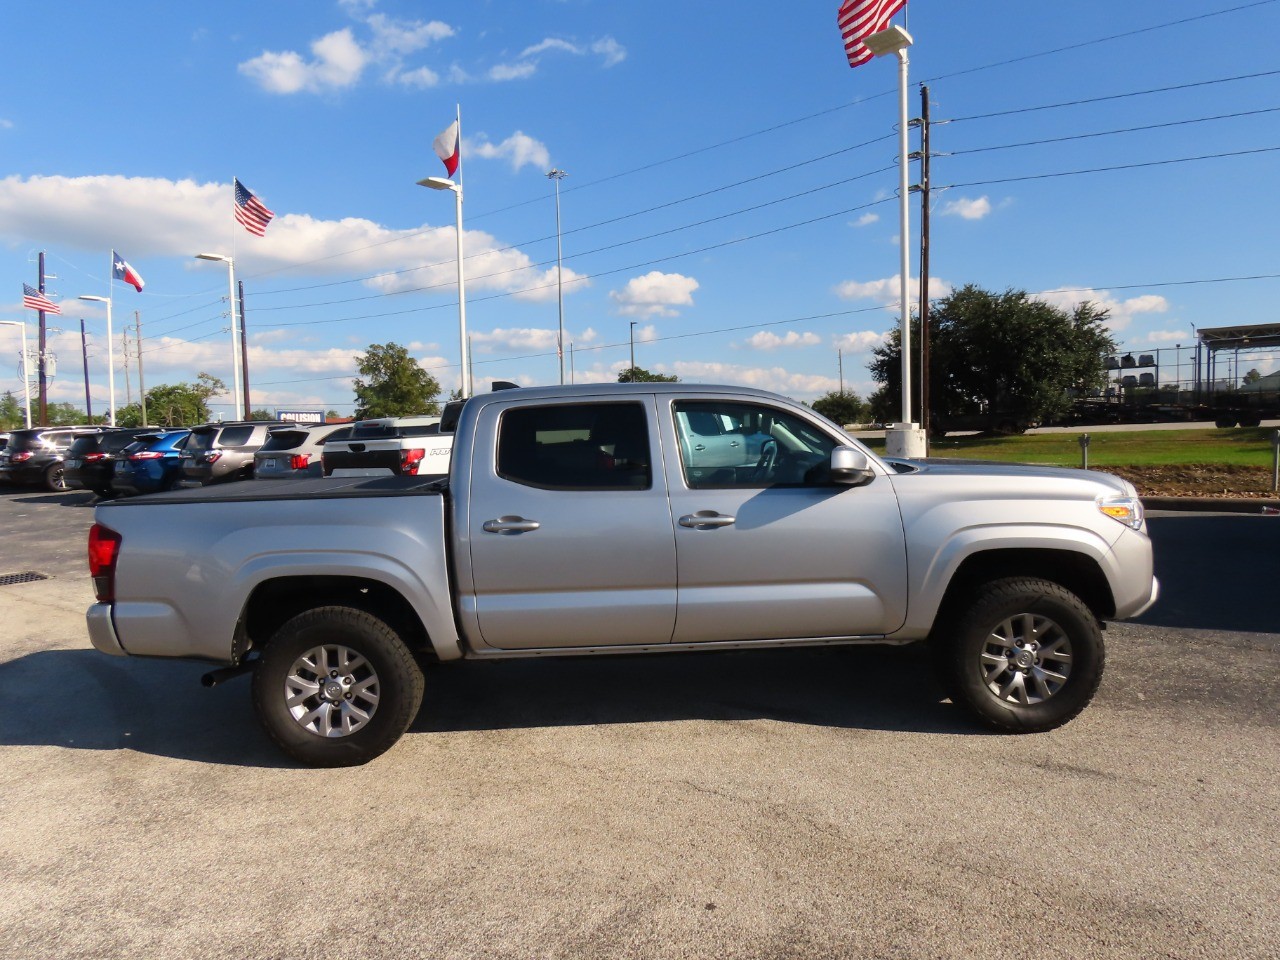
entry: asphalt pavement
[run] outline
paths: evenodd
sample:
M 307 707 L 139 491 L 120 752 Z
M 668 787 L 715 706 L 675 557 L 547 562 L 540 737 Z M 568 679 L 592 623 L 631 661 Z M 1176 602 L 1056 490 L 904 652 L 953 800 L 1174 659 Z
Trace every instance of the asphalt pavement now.
M 389 754 L 362 768 L 327 772 L 299 768 L 275 751 L 253 721 L 245 679 L 204 690 L 200 664 L 110 658 L 88 648 L 82 613 L 92 599 L 82 554 L 93 497 L 0 491 L 0 574 L 35 571 L 49 579 L 0 587 L 0 946 L 9 958 L 633 958 L 1274 958 L 1280 955 L 1280 740 L 1278 736 L 1280 517 L 1153 513 L 1150 522 L 1164 597 L 1140 622 L 1108 627 L 1108 670 L 1096 702 L 1069 726 L 1047 734 L 1011 738 L 979 731 L 940 696 L 920 650 L 855 648 L 454 664 L 429 669 L 425 705 L 411 731 Z

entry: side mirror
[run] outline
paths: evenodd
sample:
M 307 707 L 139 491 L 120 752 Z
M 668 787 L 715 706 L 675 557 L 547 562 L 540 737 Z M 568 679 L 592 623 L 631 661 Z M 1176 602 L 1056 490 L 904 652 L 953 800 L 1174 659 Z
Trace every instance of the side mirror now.
M 866 455 L 858 449 L 847 446 L 837 446 L 832 450 L 830 465 L 830 478 L 833 483 L 855 486 L 865 485 L 875 479 L 875 474 Z

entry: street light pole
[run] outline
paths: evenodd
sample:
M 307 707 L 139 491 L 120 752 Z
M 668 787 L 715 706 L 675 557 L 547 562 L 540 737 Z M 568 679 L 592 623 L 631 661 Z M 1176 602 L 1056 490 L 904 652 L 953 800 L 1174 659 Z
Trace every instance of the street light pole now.
M 557 248 L 557 291 L 558 297 L 559 319 L 557 342 L 557 354 L 559 362 L 559 376 L 561 386 L 565 381 L 565 372 L 563 342 L 564 338 L 564 320 L 562 274 L 561 228 L 560 207 L 560 181 L 568 175 L 565 171 L 558 169 L 553 169 L 545 175 L 555 182 L 555 197 Z
M 87 301 L 102 302 L 106 303 L 107 316 L 108 366 L 109 400 L 109 415 L 108 422 L 110 426 L 116 426 L 116 410 L 114 376 L 114 360 L 112 314 L 112 298 L 93 295 L 82 295 L 78 299 Z
M 25 426 L 28 430 L 32 427 L 31 416 L 30 375 L 25 321 L 0 321 L 0 325 L 8 325 L 19 326 L 21 330 L 22 354 L 22 362 L 24 389 Z
M 198 259 L 226 263 L 228 267 L 228 301 L 231 321 L 232 361 L 234 391 L 235 417 L 243 416 L 243 405 L 241 387 L 241 367 L 239 333 L 237 321 L 234 264 L 234 258 L 217 254 L 201 253 L 194 256 Z
M 463 196 L 461 184 L 445 178 L 428 177 L 416 182 L 421 186 L 436 190 L 449 190 L 455 194 L 456 208 L 457 272 L 459 313 L 460 358 L 461 362 L 461 390 L 463 400 L 472 396 L 472 383 L 466 325 L 463 238 Z
M 629 321 L 630 333 L 630 367 L 633 377 L 634 375 L 635 368 L 634 345 L 634 328 L 637 322 L 638 321 Z

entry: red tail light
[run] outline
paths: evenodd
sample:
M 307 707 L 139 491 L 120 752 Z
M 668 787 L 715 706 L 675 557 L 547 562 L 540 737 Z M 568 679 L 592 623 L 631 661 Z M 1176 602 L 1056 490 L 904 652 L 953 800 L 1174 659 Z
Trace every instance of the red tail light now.
M 32 451 L 25 451 L 14 453 L 11 458 L 11 462 L 24 462 L 32 457 Z
M 107 455 L 100 452 L 94 452 L 92 453 L 88 453 L 83 456 L 83 461 L 90 462 L 101 460 Z
M 296 454 L 291 456 L 290 461 L 291 468 L 295 470 L 304 470 L 309 468 L 310 454 Z
M 221 452 L 211 452 L 205 454 L 203 457 L 203 462 L 210 463 L 216 462 L 222 456 Z
M 148 451 L 140 451 L 130 455 L 130 460 L 150 460 L 159 459 L 164 456 L 163 452 L 146 450 Z
M 100 602 L 109 603 L 114 601 L 115 574 L 117 561 L 122 539 L 120 534 L 96 522 L 91 528 L 88 541 L 88 552 L 89 566 L 96 597 Z
M 425 449 L 411 449 L 402 451 L 401 469 L 402 474 L 417 475 L 418 470 L 421 462 L 425 456 Z

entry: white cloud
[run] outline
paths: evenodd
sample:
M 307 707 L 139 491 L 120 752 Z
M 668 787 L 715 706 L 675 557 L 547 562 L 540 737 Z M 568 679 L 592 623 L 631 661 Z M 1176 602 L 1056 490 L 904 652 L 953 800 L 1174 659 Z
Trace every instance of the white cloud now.
M 839 378 L 821 375 L 797 373 L 780 366 L 768 367 L 752 367 L 716 362 L 676 361 L 668 369 L 685 381 L 749 386 L 772 391 L 799 399 L 812 399 L 825 393 L 839 389 Z M 668 368 L 659 368 L 665 372 Z
M 350 87 L 358 83 L 367 65 L 374 63 L 385 66 L 382 76 L 386 82 L 422 88 L 436 86 L 440 76 L 427 66 L 406 69 L 403 61 L 405 56 L 423 49 L 433 43 L 456 35 L 455 29 L 443 21 L 399 20 L 380 13 L 369 14 L 375 4 L 352 1 L 343 4 L 344 8 L 370 32 L 369 38 L 362 43 L 348 27 L 328 34 L 311 43 L 312 60 L 295 51 L 267 51 L 238 65 L 238 70 L 269 92 L 278 94 L 321 93 Z
M 890 277 L 866 282 L 844 281 L 835 286 L 832 291 L 841 299 L 848 300 L 871 299 L 896 308 L 900 295 L 900 274 Z M 950 282 L 938 277 L 930 277 L 929 286 L 930 300 L 948 295 L 953 288 Z M 913 301 L 919 301 L 919 277 L 912 277 L 910 283 Z
M 501 159 L 510 162 L 513 171 L 519 171 L 524 165 L 533 165 L 536 169 L 545 170 L 550 164 L 549 151 L 543 143 L 518 130 L 499 144 L 490 143 L 482 136 L 473 142 L 469 137 L 465 146 L 466 155 L 489 159 Z
M 1188 331 L 1178 331 L 1162 330 L 1135 335 L 1135 342 L 1142 343 L 1160 343 L 1171 342 L 1176 344 L 1181 343 L 1192 344 L 1196 338 Z
M 801 333 L 797 331 L 790 331 L 784 336 L 780 336 L 770 331 L 759 331 L 747 339 L 746 344 L 753 348 L 767 351 L 785 347 L 800 347 L 816 345 L 822 343 L 822 338 L 817 334 L 810 332 Z
M 353 36 L 348 27 L 315 40 L 310 47 L 315 59 L 304 61 L 301 55 L 293 51 L 278 52 L 266 51 L 257 57 L 239 64 L 238 71 L 254 80 L 265 90 L 272 93 L 289 94 L 303 91 L 316 93 L 348 87 L 356 83 L 368 61 L 368 56 Z
M 1115 332 L 1128 326 L 1137 314 L 1164 313 L 1169 309 L 1168 301 L 1161 295 L 1142 295 L 1122 300 L 1115 298 L 1107 290 L 1059 288 L 1032 294 L 1032 297 L 1067 311 L 1073 310 L 1077 304 L 1088 301 L 1097 307 L 1107 309 L 1110 313 L 1106 326 Z
M 583 52 L 581 48 L 565 40 L 553 38 L 547 38 L 534 45 L 526 48 L 519 54 L 519 59 L 525 59 L 552 50 L 579 55 Z
M 403 72 L 395 71 L 390 71 L 387 77 L 402 85 L 424 89 L 437 86 L 440 81 L 439 74 L 427 67 L 423 66 L 412 70 Z
M 213 277 L 226 268 L 189 259 L 193 251 L 210 248 L 210 238 L 227 237 L 231 185 L 117 176 L 8 178 L 0 178 L 0 241 L 23 244 L 33 235 L 47 242 L 92 251 L 115 248 L 129 251 L 130 261 L 146 276 L 148 257 L 179 257 Z M 304 265 L 310 275 L 352 276 L 369 275 L 364 293 L 396 293 L 434 285 L 442 295 L 451 295 L 456 281 L 456 239 L 453 225 L 392 229 L 363 218 L 320 220 L 307 215 L 283 212 L 262 184 L 254 183 L 266 203 L 278 212 L 263 239 L 246 236 L 236 250 L 237 270 L 243 274 Z M 530 256 L 481 230 L 466 230 L 468 288 L 512 292 L 538 288 L 518 295 L 531 301 L 555 300 L 555 269 L 536 268 Z M 586 286 L 584 276 L 568 269 L 564 270 L 566 295 Z M 439 208 L 442 219 L 452 219 L 452 203 Z M 352 287 L 351 297 L 361 295 L 360 287 Z
M 12 129 L 14 126 L 13 122 L 5 118 L 0 118 L 0 129 Z
M 502 82 L 529 78 L 537 71 L 537 63 L 530 61 L 511 64 L 496 64 L 488 70 L 486 75 L 491 81 Z
M 648 317 L 655 316 L 677 316 L 676 306 L 693 306 L 692 294 L 700 285 L 695 279 L 678 274 L 665 274 L 655 270 L 645 275 L 630 279 L 622 291 L 610 291 L 609 295 L 618 305 L 616 312 L 624 316 Z
M 981 220 L 991 212 L 992 207 L 988 197 L 984 195 L 976 199 L 960 198 L 943 204 L 940 214 L 946 216 L 958 216 L 967 220 Z
M 864 227 L 875 223 L 880 220 L 879 214 L 872 212 L 866 212 L 850 225 L 857 227 Z
M 603 64 L 606 68 L 614 66 L 624 61 L 627 56 L 627 50 L 611 36 L 607 36 L 593 42 L 591 46 L 591 51 L 603 57 Z
M 859 331 L 840 335 L 834 338 L 833 346 L 846 352 L 853 354 L 867 352 L 884 343 L 887 337 L 887 333 L 878 333 L 870 331 Z
M 543 352 L 554 352 L 558 329 L 550 328 L 497 328 L 487 332 L 471 332 L 469 335 L 476 353 L 489 353 L 509 350 Z M 566 352 L 571 343 L 581 345 L 593 342 L 598 335 L 591 327 L 577 334 L 565 329 L 564 341 Z
M 404 55 L 424 48 L 433 42 L 455 36 L 453 27 L 441 21 L 396 20 L 381 14 L 373 14 L 366 21 L 374 33 L 370 51 L 376 60 L 391 55 Z

